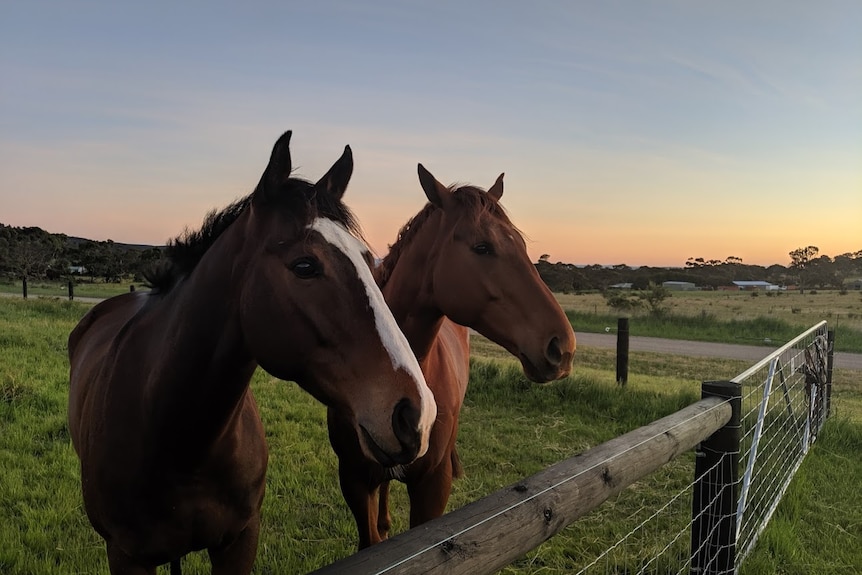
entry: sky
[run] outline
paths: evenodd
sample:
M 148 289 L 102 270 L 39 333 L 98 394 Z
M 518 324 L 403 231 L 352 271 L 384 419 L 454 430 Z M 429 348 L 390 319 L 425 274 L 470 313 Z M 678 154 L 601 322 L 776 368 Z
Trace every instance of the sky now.
M 383 256 L 400 227 L 426 203 L 415 170 L 420 162 L 445 184 L 468 183 L 487 188 L 505 171 L 503 205 L 527 238 L 530 258 L 579 264 L 683 266 L 688 258 L 740 258 L 749 265 L 790 264 L 789 251 L 812 244 L 829 257 L 862 249 L 862 1 L 601 1 L 350 1 L 142 2 L 33 0 L 0 3 L 0 223 L 98 240 L 159 245 L 183 230 L 199 226 L 205 214 L 253 191 L 275 141 L 287 128 L 293 130 L 291 148 L 296 174 L 314 182 L 350 144 L 356 167 L 344 201 L 354 209 L 373 248 Z

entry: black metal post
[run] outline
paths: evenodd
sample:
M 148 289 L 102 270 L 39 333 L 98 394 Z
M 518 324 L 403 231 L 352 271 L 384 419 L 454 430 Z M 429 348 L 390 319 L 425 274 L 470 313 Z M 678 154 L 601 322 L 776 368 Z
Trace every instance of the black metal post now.
M 130 293 L 135 292 L 135 287 L 133 284 L 129 286 L 130 290 Z
M 68 297 L 70 301 L 74 299 L 74 282 L 70 279 L 67 284 Z
M 618 318 L 617 337 L 616 377 L 617 384 L 624 385 L 627 383 L 628 373 L 629 351 L 629 322 L 628 318 Z
M 23 276 L 22 281 L 22 289 L 23 299 L 27 299 L 28 295 L 28 291 L 27 278 Z
M 834 328 L 827 331 L 827 374 L 825 386 L 826 418 L 830 417 L 831 413 L 831 398 L 833 375 L 834 349 L 835 337 Z
M 690 575 L 720 575 L 733 574 L 736 554 L 737 511 L 740 443 L 741 439 L 741 386 L 729 381 L 718 381 L 702 383 L 702 397 L 720 397 L 730 400 L 732 410 L 730 422 L 696 447 L 695 476 L 692 503 L 691 558 Z

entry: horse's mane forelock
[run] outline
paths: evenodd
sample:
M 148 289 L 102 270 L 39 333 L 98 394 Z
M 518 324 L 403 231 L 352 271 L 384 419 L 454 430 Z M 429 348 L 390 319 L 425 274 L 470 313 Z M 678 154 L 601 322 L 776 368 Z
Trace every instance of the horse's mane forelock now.
M 215 241 L 237 220 L 253 199 L 259 188 L 254 192 L 233 202 L 220 210 L 212 210 L 205 216 L 202 226 L 197 230 L 186 229 L 178 236 L 168 242 L 161 260 L 144 273 L 145 282 L 156 292 L 167 292 L 192 271 Z M 298 178 L 291 178 L 285 183 L 285 188 L 273 195 L 278 199 L 273 209 L 291 210 L 303 224 L 308 225 L 317 217 L 329 218 L 341 224 L 352 234 L 364 242 L 362 231 L 354 214 L 342 201 L 327 194 L 317 194 L 313 184 Z
M 411 242 L 423 225 L 438 208 L 429 202 L 399 230 L 395 244 L 391 245 L 388 253 L 375 271 L 375 277 L 380 287 L 385 286 L 388 281 L 404 250 Z M 477 225 L 486 214 L 490 214 L 511 226 L 514 231 L 523 236 L 522 232 L 511 222 L 503 207 L 499 203 L 488 196 L 486 191 L 475 186 L 454 184 L 448 188 L 452 193 L 454 197 L 465 206 L 468 215 Z

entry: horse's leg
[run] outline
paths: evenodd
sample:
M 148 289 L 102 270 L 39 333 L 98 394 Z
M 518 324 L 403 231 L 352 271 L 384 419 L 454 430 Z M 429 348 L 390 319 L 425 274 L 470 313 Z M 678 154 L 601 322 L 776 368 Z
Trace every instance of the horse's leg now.
M 251 571 L 257 552 L 260 524 L 260 518 L 259 514 L 250 520 L 245 529 L 227 546 L 214 549 L 208 549 L 209 556 L 212 564 L 212 575 L 248 575 Z
M 358 438 L 350 421 L 346 420 L 333 409 L 328 409 L 327 422 L 330 442 L 338 458 L 339 466 L 339 483 L 344 498 L 355 519 L 359 538 L 359 550 L 382 541 L 377 527 L 378 516 L 377 497 L 379 487 L 383 477 L 378 465 L 369 463 L 363 455 Z
M 387 480 L 380 484 L 378 495 L 378 507 L 377 530 L 381 540 L 387 540 L 391 526 L 391 518 L 389 506 L 389 487 L 390 481 Z
M 250 574 L 256 557 L 259 536 L 260 520 L 259 515 L 252 518 L 244 530 L 227 546 L 220 548 L 208 550 L 212 566 L 212 575 L 228 575 L 232 574 L 245 575 Z
M 443 515 L 451 492 L 452 482 L 452 458 L 447 455 L 436 468 L 424 474 L 418 480 L 407 483 L 407 487 L 410 503 L 410 527 L 412 528 Z
M 144 567 L 134 561 L 124 552 L 118 546 L 108 543 L 106 544 L 109 567 L 111 575 L 156 575 L 156 567 Z
M 364 468 L 360 465 L 358 474 L 356 468 L 352 468 L 340 459 L 339 466 L 339 473 L 340 485 L 343 496 L 355 518 L 359 537 L 359 550 L 380 542 L 382 539 L 377 529 L 377 498 L 378 488 L 361 479 L 357 479 L 357 475 L 364 476 Z

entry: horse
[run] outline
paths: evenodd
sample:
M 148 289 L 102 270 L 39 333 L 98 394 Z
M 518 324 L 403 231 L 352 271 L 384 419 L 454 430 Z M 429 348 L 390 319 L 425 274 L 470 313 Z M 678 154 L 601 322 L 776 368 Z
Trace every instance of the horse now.
M 492 340 L 519 359 L 526 377 L 535 382 L 547 382 L 569 375 L 577 341 L 570 323 L 529 259 L 522 234 L 511 222 L 499 201 L 503 192 L 503 173 L 487 191 L 471 185 L 445 187 L 419 163 L 418 178 L 429 203 L 400 229 L 397 240 L 374 272 L 386 300 L 411 345 L 437 403 L 438 415 L 432 430 L 428 452 L 410 465 L 387 469 L 364 456 L 346 413 L 330 407 L 327 418 L 330 442 L 339 460 L 339 479 L 343 495 L 357 522 L 360 549 L 387 539 L 391 524 L 388 500 L 390 479 L 406 482 L 410 505 L 411 528 L 442 515 L 449 500 L 453 479 L 464 474 L 456 449 L 459 414 L 466 392 L 469 373 L 469 327 Z
M 416 360 L 372 277 L 370 253 L 354 218 L 341 199 L 354 168 L 350 146 L 316 184 L 291 176 L 290 131 L 277 140 L 255 191 L 220 211 L 209 212 L 200 231 L 187 231 L 168 244 L 167 263 L 147 276 L 152 290 L 129 293 L 100 302 L 85 315 L 69 336 L 70 386 L 68 409 L 69 432 L 80 461 L 83 502 L 92 526 L 104 540 L 111 574 L 154 575 L 158 566 L 170 562 L 172 574 L 180 571 L 180 559 L 189 552 L 207 549 L 214 575 L 250 573 L 256 554 L 268 456 L 264 432 L 249 380 L 258 365 L 278 379 L 294 381 L 318 400 L 346 415 L 365 456 L 386 468 L 410 462 L 425 453 L 437 408 Z

